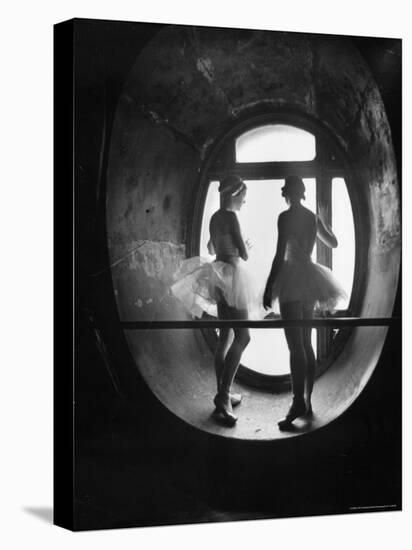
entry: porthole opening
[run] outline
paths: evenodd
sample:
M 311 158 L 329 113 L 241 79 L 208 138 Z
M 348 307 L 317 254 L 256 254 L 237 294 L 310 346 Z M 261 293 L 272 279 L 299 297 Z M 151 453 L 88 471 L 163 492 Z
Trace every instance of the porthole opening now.
M 216 33 L 206 33 L 200 44 L 203 53 L 215 63 L 214 85 L 181 53 L 190 42 L 184 31 L 166 28 L 139 57 L 123 90 L 114 118 L 107 161 L 106 223 L 110 270 L 118 314 L 133 364 L 130 369 L 118 364 L 123 386 L 135 402 L 130 380 L 143 378 L 150 391 L 176 417 L 196 429 L 192 433 L 219 435 L 219 442 L 228 445 L 226 439 L 240 441 L 284 441 L 284 449 L 291 449 L 284 439 L 323 427 L 341 415 L 359 397 L 379 362 L 387 332 L 385 320 L 381 326 L 362 326 L 371 319 L 391 316 L 400 272 L 399 188 L 390 130 L 378 89 L 367 66 L 346 40 L 333 41 L 343 56 L 340 68 L 326 62 L 313 74 L 313 58 L 330 60 L 330 40 L 315 37 L 309 42 L 291 39 L 304 78 L 291 78 L 290 63 L 263 64 L 269 53 L 285 46 L 283 35 L 278 44 L 258 33 L 247 43 L 253 63 L 242 64 L 237 33 L 221 42 Z M 318 358 L 328 357 L 329 363 L 316 382 L 314 396 L 315 421 L 302 432 L 286 435 L 278 430 L 276 423 L 290 404 L 290 391 L 266 391 L 247 382 L 242 368 L 236 378 L 236 390 L 244 393 L 239 425 L 231 431 L 217 424 L 210 413 L 215 385 L 213 350 L 205 338 L 207 329 L 200 320 L 191 320 L 170 293 L 172 274 L 185 258 L 199 255 L 201 222 L 208 185 L 228 172 L 240 172 L 247 181 L 283 179 L 290 171 L 319 182 L 318 202 L 328 201 L 326 181 L 343 177 L 354 213 L 356 247 L 353 291 L 349 303 L 350 315 L 355 324 L 342 324 L 329 353 L 318 335 Z M 257 127 L 278 124 L 296 127 L 315 135 L 316 155 L 312 160 L 288 161 L 235 162 L 235 139 Z M 174 43 L 173 68 L 164 80 L 159 71 L 146 72 L 157 46 Z M 242 83 L 233 80 L 227 70 L 240 62 Z M 264 66 L 268 79 L 257 79 L 254 67 Z M 284 82 L 285 86 L 268 89 L 267 83 Z M 353 85 L 341 86 L 343 72 Z M 173 101 L 175 90 L 184 101 Z M 217 82 L 225 93 L 215 93 Z M 193 85 L 183 86 L 182 76 Z M 322 248 L 316 252 L 328 260 Z

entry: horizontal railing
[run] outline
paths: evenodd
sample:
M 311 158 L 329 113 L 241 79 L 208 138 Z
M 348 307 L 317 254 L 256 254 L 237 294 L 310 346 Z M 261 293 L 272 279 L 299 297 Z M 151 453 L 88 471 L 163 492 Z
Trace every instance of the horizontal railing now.
M 205 319 L 197 320 L 178 320 L 174 321 L 170 320 L 152 321 L 121 321 L 122 328 L 126 330 L 134 330 L 149 329 L 153 330 L 164 329 L 189 329 L 193 328 L 204 329 L 222 328 L 226 327 L 233 328 L 243 328 L 276 329 L 298 327 L 309 327 L 318 328 L 323 327 L 336 328 L 340 328 L 362 326 L 388 326 L 399 325 L 402 320 L 398 317 L 327 317 L 323 318 L 303 319 L 286 319 L 240 320 Z

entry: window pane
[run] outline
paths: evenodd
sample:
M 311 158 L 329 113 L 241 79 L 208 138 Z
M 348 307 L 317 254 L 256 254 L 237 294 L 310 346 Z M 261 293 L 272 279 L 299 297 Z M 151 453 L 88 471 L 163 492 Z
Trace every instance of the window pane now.
M 316 155 L 316 148 L 315 137 L 310 133 L 295 127 L 286 125 L 277 124 L 275 125 L 265 125 L 247 132 L 240 136 L 236 141 L 236 161 L 240 163 L 247 162 L 266 162 L 289 161 L 304 161 L 313 160 Z
M 245 181 L 247 188 L 246 201 L 238 215 L 239 221 L 244 239 L 248 239 L 252 244 L 252 248 L 249 253 L 249 259 L 244 265 L 254 282 L 257 289 L 263 289 L 276 251 L 277 239 L 277 222 L 279 214 L 289 208 L 281 194 L 281 187 L 285 184 L 283 179 L 273 180 Z M 306 200 L 302 203 L 312 211 L 316 213 L 316 179 L 307 177 L 304 181 L 306 189 Z M 316 249 L 311 257 L 316 258 Z
M 279 214 L 288 208 L 287 204 L 281 195 L 281 188 L 284 184 L 284 179 L 274 180 L 246 181 L 248 189 L 245 203 L 238 216 L 244 239 L 249 239 L 253 247 L 249 252 L 249 259 L 244 265 L 251 277 L 257 290 L 262 292 L 275 254 L 277 241 L 277 219 Z M 242 357 L 242 364 L 253 370 L 270 375 L 289 374 L 289 354 L 283 329 L 251 329 L 251 340 Z M 200 253 L 212 261 L 214 257 L 208 255 L 206 246 L 209 238 L 209 223 L 211 215 L 219 208 L 218 182 L 211 182 L 206 200 L 202 224 L 201 245 Z M 316 211 L 316 179 L 304 179 L 306 190 L 306 197 L 305 206 L 314 212 Z M 316 354 L 316 331 L 312 330 L 312 342 Z M 261 318 L 266 314 L 262 307 Z M 311 256 L 316 259 L 316 249 Z M 276 310 L 278 314 L 279 309 L 277 304 Z
M 333 250 L 333 261 L 332 268 L 334 273 L 339 281 L 343 286 L 348 296 L 347 300 L 341 300 L 337 306 L 338 309 L 347 309 L 348 307 L 353 284 L 355 257 L 355 239 L 353 214 L 349 196 L 344 178 L 333 178 L 332 183 L 332 228 L 338 240 L 338 247 Z

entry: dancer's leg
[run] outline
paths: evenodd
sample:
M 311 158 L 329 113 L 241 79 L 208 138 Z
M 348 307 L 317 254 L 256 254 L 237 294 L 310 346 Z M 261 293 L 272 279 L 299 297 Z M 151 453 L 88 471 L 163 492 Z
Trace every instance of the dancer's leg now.
M 234 335 L 234 339 L 227 352 L 224 360 L 224 364 L 220 380 L 220 387 L 214 401 L 217 411 L 221 413 L 229 425 L 233 425 L 237 419 L 233 413 L 232 402 L 233 395 L 230 394 L 230 390 L 239 365 L 242 353 L 250 341 L 249 329 L 245 328 L 233 329 Z M 232 319 L 243 319 L 247 318 L 247 311 L 238 310 L 231 308 L 224 310 L 225 318 Z M 235 399 L 239 403 L 240 399 Z
M 239 329 L 234 329 L 234 339 L 226 355 L 224 363 L 224 367 L 221 380 L 221 390 L 224 392 L 230 392 L 231 387 L 238 368 L 243 351 L 247 346 L 250 340 L 249 328 L 241 328 Z
M 230 328 L 220 328 L 219 331 L 218 343 L 216 348 L 214 361 L 215 367 L 217 387 L 217 390 L 219 390 L 221 382 L 225 359 L 229 345 L 230 335 Z
M 216 348 L 214 361 L 215 367 L 217 386 L 217 391 L 219 391 L 221 382 L 222 374 L 224 369 L 224 365 L 225 359 L 229 345 L 230 339 L 230 328 L 223 327 L 219 329 L 219 334 L 217 346 Z M 227 314 L 227 307 L 223 301 L 218 303 L 217 307 L 218 309 L 218 317 L 222 319 L 226 318 Z
M 307 364 L 307 360 L 303 337 L 303 329 L 299 327 L 294 328 L 286 328 L 284 329 L 287 342 L 290 353 L 290 364 L 292 388 L 294 399 L 300 402 L 304 400 L 304 387 Z M 302 307 L 301 302 L 287 302 L 280 304 L 280 312 L 283 319 L 302 319 Z
M 312 341 L 311 337 L 312 331 L 312 327 L 305 327 L 303 330 L 303 339 L 307 362 L 306 369 L 306 375 L 305 379 L 306 383 L 306 398 L 307 412 L 312 413 L 311 397 L 313 389 L 315 376 L 316 362 L 315 354 L 312 345 Z M 303 319 L 312 319 L 314 314 L 314 304 L 310 303 L 305 303 L 303 306 Z

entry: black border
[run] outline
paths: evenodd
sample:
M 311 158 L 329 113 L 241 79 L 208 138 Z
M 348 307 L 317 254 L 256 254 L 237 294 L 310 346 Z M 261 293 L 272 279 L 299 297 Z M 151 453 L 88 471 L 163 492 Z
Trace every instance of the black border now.
M 74 29 L 73 20 L 54 25 L 54 216 L 54 379 L 53 383 L 54 389 L 54 486 L 53 495 L 54 501 L 53 524 L 70 529 L 74 528 L 74 376 L 73 366 L 75 359 L 74 333 L 76 321 L 75 316 L 75 300 L 74 275 L 76 249 L 74 239 L 74 153 L 73 149 L 74 133 L 73 127 L 74 113 L 73 97 L 74 75 L 73 65 L 74 59 Z

